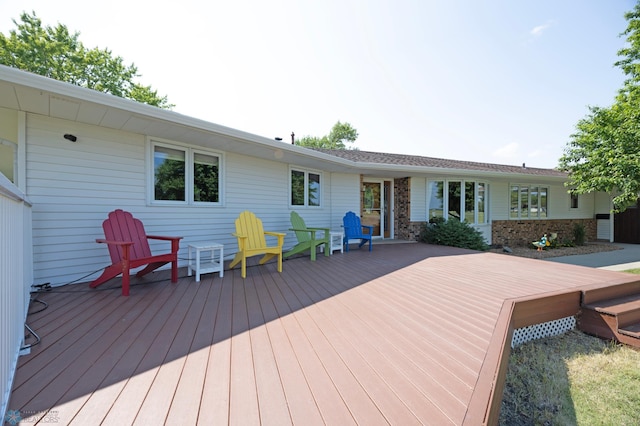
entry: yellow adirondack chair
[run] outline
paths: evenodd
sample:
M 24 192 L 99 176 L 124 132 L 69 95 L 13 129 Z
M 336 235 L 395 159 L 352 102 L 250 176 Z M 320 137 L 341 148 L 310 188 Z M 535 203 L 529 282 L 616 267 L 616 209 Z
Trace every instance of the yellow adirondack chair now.
M 329 257 L 330 253 L 329 244 L 330 228 L 311 228 L 307 227 L 303 219 L 293 210 L 290 215 L 290 219 L 293 227 L 289 229 L 295 232 L 298 243 L 290 250 L 283 255 L 285 259 L 292 255 L 310 250 L 310 256 L 312 261 L 316 261 L 316 247 L 324 245 L 325 256 Z M 315 234 L 320 231 L 318 235 Z
M 258 263 L 263 264 L 275 256 L 278 256 L 278 264 L 277 268 L 278 272 L 282 272 L 282 250 L 284 241 L 285 233 L 263 231 L 262 221 L 249 211 L 243 211 L 235 221 L 236 232 L 231 235 L 237 236 L 238 247 L 238 251 L 229 266 L 231 269 L 241 262 L 241 274 L 242 278 L 246 278 L 246 258 L 257 255 L 264 254 L 263 258 Z M 266 239 L 266 235 L 277 237 L 277 245 L 273 246 L 267 246 Z

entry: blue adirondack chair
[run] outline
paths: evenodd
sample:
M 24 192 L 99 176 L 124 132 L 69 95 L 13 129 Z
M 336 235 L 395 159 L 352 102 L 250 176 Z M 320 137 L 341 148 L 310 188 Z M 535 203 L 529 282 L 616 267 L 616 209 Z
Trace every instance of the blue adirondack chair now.
M 366 225 L 362 225 L 359 217 L 354 212 L 348 211 L 343 218 L 344 238 L 344 243 L 346 251 L 349 252 L 349 240 L 360 240 L 358 247 L 362 247 L 368 240 L 369 246 L 369 251 L 372 251 L 372 240 L 373 226 Z

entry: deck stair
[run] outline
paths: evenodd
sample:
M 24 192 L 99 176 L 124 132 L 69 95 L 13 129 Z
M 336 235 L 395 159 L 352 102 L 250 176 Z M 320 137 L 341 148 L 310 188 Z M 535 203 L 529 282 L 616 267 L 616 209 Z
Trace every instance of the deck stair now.
M 640 281 L 622 284 L 583 291 L 581 313 L 578 323 L 580 329 L 585 332 L 601 338 L 614 340 L 640 349 Z

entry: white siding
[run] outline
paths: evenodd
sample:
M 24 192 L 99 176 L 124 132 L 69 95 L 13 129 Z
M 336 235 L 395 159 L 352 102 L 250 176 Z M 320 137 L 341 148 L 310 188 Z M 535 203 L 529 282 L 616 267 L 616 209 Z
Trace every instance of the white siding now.
M 570 208 L 570 196 L 566 187 L 562 184 L 547 184 L 534 181 L 530 182 L 518 181 L 520 182 L 500 181 L 491 181 L 490 191 L 491 203 L 491 210 L 490 214 L 492 220 L 509 220 L 510 198 L 510 186 L 514 184 L 534 186 L 544 186 L 548 188 L 548 219 L 578 219 L 593 218 L 595 209 L 595 199 L 594 194 L 588 194 L 580 195 L 579 200 L 579 207 L 575 209 Z
M 606 193 L 594 193 L 594 206 L 595 214 L 604 214 L 609 215 L 609 219 L 597 219 L 597 233 L 596 238 L 602 240 L 613 242 L 614 236 L 614 225 L 613 214 L 610 213 L 613 208 L 612 201 L 612 196 Z
M 410 221 L 426 221 L 427 219 L 426 195 L 427 189 L 425 178 L 414 178 L 416 177 L 410 179 L 410 209 L 409 213 Z
M 28 191 L 33 203 L 34 276 L 36 282 L 51 282 L 54 286 L 77 280 L 90 281 L 110 262 L 106 246 L 96 243 L 94 239 L 103 237 L 101 225 L 109 211 L 119 208 L 127 210 L 143 221 L 148 234 L 181 236 L 180 265 L 184 267 L 188 243 L 213 241 L 225 244 L 225 257 L 230 258 L 237 249 L 236 239 L 230 234 L 235 230 L 234 220 L 242 210 L 251 210 L 262 219 L 266 230 L 286 232 L 285 249 L 294 245 L 295 237 L 290 229 L 289 186 L 289 165 L 225 152 L 223 184 L 223 202 L 221 206 L 152 206 L 147 203 L 146 163 L 147 147 L 144 136 L 38 116 L 28 115 L 27 173 Z M 346 207 L 358 209 L 358 176 L 345 176 L 334 185 L 330 174 L 322 173 L 322 207 L 297 209 L 310 226 L 329 226 L 339 228 Z M 153 252 L 167 251 L 168 243 L 158 242 L 151 245 Z M 78 136 L 78 141 L 73 143 L 61 138 L 65 132 Z M 334 222 L 331 206 L 335 202 L 338 206 L 339 222 Z M 332 186 L 338 188 L 338 196 L 332 196 Z M 353 203 L 344 201 L 354 192 Z
M 549 219 L 577 219 L 594 218 L 594 194 L 583 194 L 579 195 L 578 204 L 578 208 L 574 209 L 570 207 L 570 196 L 567 189 L 564 185 L 555 185 L 550 187 L 549 214 Z
M 78 279 L 109 264 L 106 248 L 95 243 L 95 238 L 102 238 L 101 222 L 106 218 L 106 213 L 115 208 L 122 208 L 137 214 L 145 208 L 144 161 L 144 137 L 90 126 L 83 126 L 30 114 L 27 120 L 27 191 L 33 202 L 34 276 L 35 282 L 50 282 L 55 285 Z M 62 138 L 63 133 L 74 133 L 79 141 L 73 143 Z M 152 233 L 162 234 L 163 230 L 151 228 Z
M 611 201 L 613 197 L 606 193 L 599 192 L 594 194 L 594 208 L 596 214 L 609 214 L 613 208 L 612 201 Z
M 491 181 L 489 185 L 489 193 L 490 203 L 489 220 L 505 220 L 509 219 L 510 200 L 509 199 L 509 185 L 507 182 L 499 181 Z
M 476 224 L 472 225 L 470 225 L 474 228 L 479 231 L 482 235 L 484 239 L 487 244 L 492 244 L 492 231 L 491 224 L 485 224 L 481 225 Z
M 331 182 L 331 220 L 330 227 L 335 230 L 340 230 L 342 225 L 342 220 L 344 216 L 348 211 L 352 211 L 359 215 L 360 213 L 360 180 L 359 175 L 342 174 L 333 172 Z

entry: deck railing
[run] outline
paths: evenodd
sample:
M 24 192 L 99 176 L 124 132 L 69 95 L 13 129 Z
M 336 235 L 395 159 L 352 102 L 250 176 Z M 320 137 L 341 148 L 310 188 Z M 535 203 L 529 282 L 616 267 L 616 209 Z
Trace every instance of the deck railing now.
M 2 400 L 0 407 L 0 419 L 4 420 L 10 393 L 15 373 L 18 357 L 24 340 L 25 324 L 30 298 L 30 292 L 33 279 L 33 270 L 31 205 L 24 194 L 4 176 L 0 172 L 0 358 L 0 393 Z

